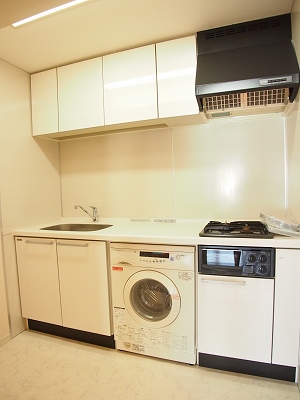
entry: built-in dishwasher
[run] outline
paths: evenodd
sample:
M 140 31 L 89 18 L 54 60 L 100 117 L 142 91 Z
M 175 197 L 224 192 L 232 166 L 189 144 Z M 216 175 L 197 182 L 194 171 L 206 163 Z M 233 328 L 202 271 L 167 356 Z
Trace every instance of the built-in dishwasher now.
M 220 246 L 198 246 L 198 291 L 197 295 L 198 309 L 198 332 L 197 336 L 198 360 L 199 365 L 226 370 L 264 376 L 269 376 L 263 371 L 271 365 L 272 349 L 273 310 L 275 266 L 275 250 L 271 248 Z

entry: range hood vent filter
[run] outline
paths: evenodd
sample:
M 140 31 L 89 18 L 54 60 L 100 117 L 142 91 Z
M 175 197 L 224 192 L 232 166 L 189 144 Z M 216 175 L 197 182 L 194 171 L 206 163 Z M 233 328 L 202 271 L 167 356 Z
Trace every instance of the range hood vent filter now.
M 236 108 L 241 108 L 242 104 L 241 94 L 231 94 L 227 95 L 213 96 L 204 98 L 204 111 L 207 112 L 219 111 L 222 110 L 222 111 L 229 110 Z
M 294 101 L 299 89 L 299 67 L 294 47 L 292 41 L 291 18 L 290 13 L 278 16 L 197 32 L 197 45 L 198 51 L 196 81 L 196 95 L 199 106 L 199 110 L 208 113 L 230 111 L 231 115 L 241 115 L 250 114 L 249 109 L 258 109 L 256 113 L 283 111 L 288 102 Z
M 286 105 L 288 101 L 288 90 L 286 89 L 272 89 L 274 90 L 269 90 L 250 92 L 246 93 L 247 97 L 247 106 L 261 106 L 282 105 Z
M 208 113 L 208 117 L 221 116 L 212 114 L 227 111 L 237 111 L 236 115 L 239 115 L 238 111 L 245 111 L 244 114 L 250 114 L 254 107 L 255 109 L 260 106 L 260 113 L 269 111 L 270 110 L 277 112 L 283 111 L 283 109 L 288 102 L 288 89 L 284 88 L 280 88 L 278 89 L 266 90 L 232 94 L 212 96 L 203 99 L 204 111 Z M 231 115 L 229 114 L 221 114 L 224 116 Z

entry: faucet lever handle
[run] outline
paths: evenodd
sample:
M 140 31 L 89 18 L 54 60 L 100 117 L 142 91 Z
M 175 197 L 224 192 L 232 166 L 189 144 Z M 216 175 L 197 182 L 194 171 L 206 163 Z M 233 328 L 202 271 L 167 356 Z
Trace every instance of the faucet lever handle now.
M 98 219 L 98 212 L 97 207 L 93 206 L 89 206 L 91 209 L 92 207 L 93 213 L 93 220 L 95 223 Z

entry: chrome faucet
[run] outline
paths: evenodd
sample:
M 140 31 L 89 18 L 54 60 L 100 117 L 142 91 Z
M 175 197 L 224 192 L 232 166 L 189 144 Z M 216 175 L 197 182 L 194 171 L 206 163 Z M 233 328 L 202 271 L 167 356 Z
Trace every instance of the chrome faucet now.
M 89 213 L 86 209 L 79 205 L 75 205 L 74 208 L 77 209 L 79 207 L 80 208 L 86 213 L 93 219 L 93 222 L 96 222 L 98 219 L 98 212 L 97 207 L 92 206 L 88 206 L 93 209 L 93 214 Z

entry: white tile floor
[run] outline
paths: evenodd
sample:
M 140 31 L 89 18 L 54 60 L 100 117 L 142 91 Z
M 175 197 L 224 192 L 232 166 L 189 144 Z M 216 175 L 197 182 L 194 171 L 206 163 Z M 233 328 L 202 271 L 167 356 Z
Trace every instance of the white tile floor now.
M 0 348 L 0 400 L 151 400 L 189 400 L 300 400 L 297 384 L 218 371 L 162 360 L 132 354 L 80 343 L 29 331 L 25 331 L 11 341 Z

